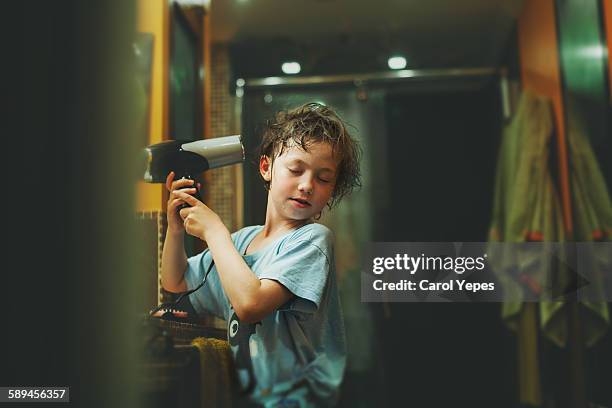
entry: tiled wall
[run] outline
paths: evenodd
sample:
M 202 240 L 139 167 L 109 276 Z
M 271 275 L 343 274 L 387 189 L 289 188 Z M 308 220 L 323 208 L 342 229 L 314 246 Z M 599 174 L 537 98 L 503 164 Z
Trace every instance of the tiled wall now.
M 211 119 L 212 137 L 240 134 L 240 108 L 241 100 L 234 95 L 230 95 L 230 73 L 228 49 L 225 45 L 213 45 L 211 51 L 211 80 L 212 84 L 211 95 Z M 217 213 L 232 232 L 243 227 L 242 210 L 242 168 L 239 164 L 210 171 L 210 177 L 211 181 L 208 187 L 209 206 Z
M 139 262 L 145 266 L 138 270 L 145 270 L 146 276 L 144 280 L 148 285 L 144 289 L 144 300 L 145 304 L 141 307 L 143 312 L 150 309 L 160 302 L 166 300 L 162 299 L 161 286 L 161 282 L 159 272 L 161 269 L 161 257 L 166 228 L 166 215 L 162 212 L 146 212 L 137 212 L 138 224 L 141 230 L 139 235 L 145 240 L 144 245 L 144 252 L 141 254 L 134 254 L 139 258 Z

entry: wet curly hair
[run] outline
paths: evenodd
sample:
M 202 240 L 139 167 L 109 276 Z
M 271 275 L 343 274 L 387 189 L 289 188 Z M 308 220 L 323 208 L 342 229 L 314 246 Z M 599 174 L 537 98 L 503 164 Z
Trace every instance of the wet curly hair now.
M 304 151 L 308 151 L 310 144 L 323 142 L 328 143 L 332 146 L 332 154 L 339 159 L 338 164 L 336 182 L 332 196 L 328 206 L 331 210 L 343 197 L 348 195 L 356 188 L 361 187 L 360 163 L 362 152 L 360 145 L 351 135 L 348 130 L 348 124 L 343 121 L 334 110 L 322 104 L 311 102 L 290 110 L 278 112 L 273 120 L 268 121 L 258 153 L 258 157 L 265 156 L 269 157 L 273 163 L 275 158 L 281 155 L 287 147 L 295 145 L 301 147 Z M 266 189 L 270 189 L 270 182 L 264 181 Z

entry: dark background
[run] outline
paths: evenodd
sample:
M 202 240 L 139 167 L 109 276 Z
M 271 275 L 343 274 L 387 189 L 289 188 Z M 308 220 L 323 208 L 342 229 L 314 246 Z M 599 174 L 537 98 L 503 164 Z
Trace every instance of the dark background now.
M 0 355 L 0 386 L 71 386 L 71 403 L 56 406 L 114 407 L 135 406 L 138 316 L 134 312 L 139 296 L 136 282 L 140 277 L 134 259 L 139 247 L 134 231 L 133 188 L 137 175 L 134 157 L 144 142 L 136 131 L 133 108 L 134 86 L 131 43 L 135 29 L 135 8 L 131 2 L 119 1 L 5 2 L 3 9 L 2 39 L 7 45 L 3 50 L 3 99 L 11 107 L 4 110 L 2 153 L 3 194 L 1 311 L 3 316 Z

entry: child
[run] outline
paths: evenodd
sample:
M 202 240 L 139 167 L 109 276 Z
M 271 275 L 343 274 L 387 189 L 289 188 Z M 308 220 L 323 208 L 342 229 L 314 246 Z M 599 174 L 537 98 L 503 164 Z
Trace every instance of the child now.
M 170 172 L 166 185 L 170 192 L 168 207 L 168 229 L 162 257 L 162 285 L 170 292 L 182 292 L 196 287 L 207 276 L 206 284 L 189 297 L 196 311 L 211 313 L 228 321 L 228 336 L 240 382 L 252 402 L 265 407 L 314 407 L 332 405 L 336 402 L 346 362 L 346 354 L 343 319 L 337 292 L 331 230 L 313 222 L 320 217 L 325 206 L 331 208 L 344 196 L 360 185 L 359 165 L 360 149 L 348 132 L 344 122 L 328 107 L 315 103 L 310 103 L 287 112 L 280 112 L 266 130 L 260 150 L 259 170 L 268 191 L 268 197 L 265 224 L 246 227 L 230 235 L 218 215 L 190 194 L 195 192 L 192 180 L 173 180 L 174 174 Z M 207 242 L 208 250 L 187 260 L 183 245 L 184 231 Z M 184 202 L 190 206 L 179 210 Z

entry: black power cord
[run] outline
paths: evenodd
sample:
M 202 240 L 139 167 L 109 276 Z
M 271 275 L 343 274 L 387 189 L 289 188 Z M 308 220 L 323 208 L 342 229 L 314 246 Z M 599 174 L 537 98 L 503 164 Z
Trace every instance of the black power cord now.
M 203 287 L 211 270 L 214 265 L 214 260 L 212 260 L 206 272 L 203 281 L 198 286 L 193 289 L 183 293 L 173 302 L 166 302 L 152 309 L 149 313 L 151 317 L 160 310 L 164 310 L 164 313 L 159 317 L 166 320 L 183 321 L 189 317 L 191 313 L 187 310 L 185 306 L 180 304 L 183 299 Z

